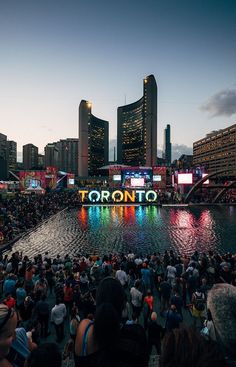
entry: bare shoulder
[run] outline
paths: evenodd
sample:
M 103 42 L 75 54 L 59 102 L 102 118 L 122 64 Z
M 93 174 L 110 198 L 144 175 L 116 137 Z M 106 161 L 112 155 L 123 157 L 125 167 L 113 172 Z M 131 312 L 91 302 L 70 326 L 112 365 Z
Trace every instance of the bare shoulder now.
M 89 319 L 83 319 L 79 324 L 77 331 L 75 343 L 75 353 L 76 355 L 80 355 L 81 354 L 83 338 L 86 327 L 91 323 L 91 320 Z M 90 327 L 93 328 L 93 326 Z

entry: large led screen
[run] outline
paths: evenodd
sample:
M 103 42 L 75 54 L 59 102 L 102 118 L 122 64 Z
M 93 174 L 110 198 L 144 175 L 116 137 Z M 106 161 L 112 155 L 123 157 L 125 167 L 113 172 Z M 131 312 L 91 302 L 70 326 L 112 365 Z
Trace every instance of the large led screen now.
M 153 175 L 153 181 L 156 182 L 161 182 L 162 180 L 162 179 L 161 175 Z
M 113 181 L 121 181 L 121 175 L 113 175 Z
M 145 182 L 144 178 L 131 178 L 131 187 L 143 187 L 145 186 Z
M 192 184 L 193 182 L 193 174 L 191 173 L 179 173 L 178 176 L 178 184 Z

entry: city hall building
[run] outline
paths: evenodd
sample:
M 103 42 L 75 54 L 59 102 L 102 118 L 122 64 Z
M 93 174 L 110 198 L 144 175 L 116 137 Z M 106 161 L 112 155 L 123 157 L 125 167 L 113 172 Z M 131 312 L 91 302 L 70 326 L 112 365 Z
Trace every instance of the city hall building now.
M 96 117 L 92 114 L 91 110 L 92 106 L 90 102 L 82 100 L 79 107 L 79 151 L 78 153 L 79 157 L 78 172 L 79 176 L 95 176 L 100 174 L 99 168 L 103 166 L 108 164 L 108 155 L 109 133 L 109 125 L 108 121 L 103 120 Z
M 119 107 L 117 113 L 117 163 L 132 166 L 155 166 L 157 157 L 157 86 L 155 78 L 153 75 L 148 75 L 143 81 L 143 95 L 141 99 L 133 103 Z

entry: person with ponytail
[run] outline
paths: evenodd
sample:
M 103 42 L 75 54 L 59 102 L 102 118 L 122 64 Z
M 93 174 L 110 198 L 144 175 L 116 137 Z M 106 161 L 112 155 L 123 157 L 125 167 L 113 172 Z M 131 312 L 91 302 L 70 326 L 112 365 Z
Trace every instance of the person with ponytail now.
M 111 277 L 106 277 L 100 283 L 97 289 L 96 296 L 96 309 L 94 321 L 87 319 L 82 320 L 77 330 L 77 334 L 75 344 L 75 367 L 102 367 L 115 366 L 124 367 L 129 366 L 144 367 L 148 365 L 147 342 L 145 332 L 141 325 L 136 324 L 132 325 L 126 325 L 122 326 L 121 321 L 122 313 L 126 300 L 124 289 L 118 280 Z

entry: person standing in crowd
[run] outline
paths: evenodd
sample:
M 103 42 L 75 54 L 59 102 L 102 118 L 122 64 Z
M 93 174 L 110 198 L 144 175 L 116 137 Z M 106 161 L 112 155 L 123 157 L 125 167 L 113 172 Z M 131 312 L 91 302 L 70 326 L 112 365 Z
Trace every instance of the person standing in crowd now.
M 151 313 L 153 312 L 154 302 L 154 298 L 152 294 L 150 289 L 148 289 L 147 291 L 147 295 L 148 296 L 144 297 L 144 307 L 143 312 L 144 322 L 144 326 L 145 330 L 147 329 L 147 325 L 148 321 L 150 318 Z
M 212 287 L 208 294 L 207 303 L 207 307 L 210 311 L 216 335 L 216 339 L 220 346 L 229 365 L 236 366 L 236 319 L 235 315 L 236 309 L 236 287 L 232 285 L 223 283 L 225 284 L 217 284 Z
M 165 328 L 168 332 L 173 330 L 174 329 L 178 329 L 182 320 L 181 315 L 178 313 L 175 305 L 171 305 L 169 309 L 166 314 L 166 321 Z
M 207 367 L 226 367 L 226 362 L 223 354 L 219 347 L 214 342 L 205 340 L 198 332 L 191 328 L 182 328 L 178 329 L 175 329 L 167 333 L 166 334 L 162 342 L 162 351 L 160 359 L 160 367 L 176 367 L 174 366 L 183 367 L 198 367 L 202 366 Z
M 10 273 L 4 282 L 3 287 L 3 292 L 5 295 L 10 294 L 13 296 L 15 296 L 16 288 L 16 275 Z
M 151 275 L 152 275 L 150 270 L 148 266 L 148 262 L 143 262 L 141 270 L 141 277 L 144 287 L 144 294 L 146 294 L 148 288 L 152 290 L 153 284 L 153 280 L 152 282 Z
M 169 264 L 166 269 L 166 274 L 167 280 L 172 287 L 175 285 L 175 280 L 177 271 L 175 266 L 173 265 L 175 265 L 174 260 L 171 260 L 170 266 Z
M 56 303 L 54 307 L 52 308 L 51 313 L 51 320 L 55 327 L 56 334 L 57 338 L 57 342 L 61 343 L 60 342 L 64 339 L 64 322 L 67 313 L 65 304 L 60 301 L 62 300 L 56 300 Z
M 70 315 L 72 307 L 73 301 L 73 289 L 71 283 L 67 280 L 63 290 L 64 294 L 64 303 L 66 307 L 68 314 L 69 315 Z
M 44 294 L 42 294 L 41 298 L 37 303 L 35 307 L 34 312 L 35 318 L 39 321 L 41 328 L 41 337 L 45 338 L 46 337 L 49 335 L 49 331 L 48 329 L 50 313 L 49 303 L 46 300 L 46 295 Z
M 18 282 L 16 286 L 17 286 L 16 291 L 16 303 L 17 309 L 19 309 L 23 307 L 23 305 L 25 298 L 27 295 L 27 294 L 23 286 L 25 284 L 22 282 Z
M 170 283 L 164 280 L 164 281 L 161 282 L 160 286 L 159 290 L 160 288 L 161 305 L 160 304 L 161 311 L 161 315 L 163 314 L 165 310 L 169 307 L 170 298 L 171 294 L 171 287 Z
M 131 299 L 131 304 L 133 309 L 133 313 L 137 315 L 137 318 L 139 318 L 141 311 L 142 307 L 143 295 L 140 290 L 140 280 L 136 280 L 134 286 L 135 287 L 132 287 L 130 291 Z
M 118 282 L 119 280 L 121 284 L 124 288 L 127 284 L 128 278 L 126 273 L 124 269 L 124 267 L 121 263 L 120 269 L 116 271 L 116 275 L 115 276 L 117 280 L 118 278 Z
M 75 341 L 76 336 L 78 327 L 80 322 L 80 317 L 78 312 L 78 308 L 75 306 L 74 306 L 71 311 L 70 326 L 70 337 Z
M 179 294 L 177 289 L 175 287 L 173 290 L 173 296 L 171 298 L 171 304 L 176 306 L 176 309 L 180 316 L 181 316 L 183 322 L 183 316 L 182 309 L 183 303 L 182 299 Z
M 148 332 L 148 353 L 150 357 L 153 345 L 156 349 L 157 356 L 161 354 L 161 341 L 164 335 L 164 330 L 162 326 L 157 323 L 157 316 L 156 312 L 152 312 L 151 315 L 151 317 L 148 323 L 147 334 Z
M 197 324 L 197 320 L 201 321 L 200 322 L 200 328 L 201 326 L 202 328 L 205 317 L 205 313 L 206 301 L 203 291 L 202 293 L 199 287 L 193 294 L 192 297 L 192 315 L 194 319 L 194 325 L 196 328 Z
M 96 299 L 96 310 L 94 322 L 88 319 L 82 320 L 78 328 L 75 345 L 75 366 L 78 367 L 88 366 L 93 367 L 111 366 L 113 365 L 117 366 L 144 367 L 148 365 L 148 359 L 146 338 L 144 330 L 141 326 L 137 324 L 120 326 L 121 322 L 122 311 L 125 304 L 125 295 L 124 290 L 121 284 L 118 280 L 111 277 L 106 277 L 100 283 L 97 290 Z
M 13 309 L 9 309 L 6 305 L 2 304 L 0 304 L 0 367 L 12 367 L 12 365 L 7 359 L 7 355 L 8 355 L 15 336 L 15 331 L 17 324 L 17 317 L 16 313 Z

